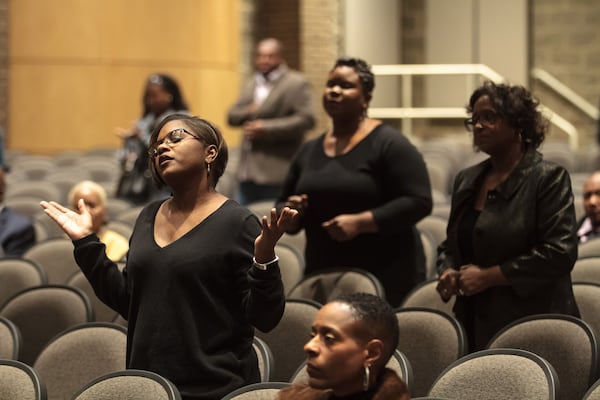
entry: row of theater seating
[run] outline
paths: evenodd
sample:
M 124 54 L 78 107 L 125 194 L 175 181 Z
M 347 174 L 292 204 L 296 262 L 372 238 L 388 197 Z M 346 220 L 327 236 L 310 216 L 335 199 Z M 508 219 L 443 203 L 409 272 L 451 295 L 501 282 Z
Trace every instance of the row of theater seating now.
M 120 173 L 120 169 L 117 158 L 118 149 L 110 148 L 99 148 L 86 151 L 67 150 L 51 156 L 45 156 L 7 150 L 6 155 L 7 162 L 20 180 L 41 180 L 58 172 L 79 173 L 91 173 L 86 179 L 95 178 L 99 181 L 108 181 L 116 179 Z M 447 136 L 414 142 L 422 154 L 427 164 L 433 188 L 443 194 L 449 194 L 453 179 L 460 170 L 486 158 L 485 154 L 474 152 L 470 142 L 467 137 Z M 539 150 L 543 153 L 545 158 L 563 166 L 572 174 L 589 173 L 598 167 L 598 149 L 592 147 L 577 151 L 570 148 L 568 142 L 556 141 L 546 141 Z M 236 168 L 239 160 L 239 148 L 229 148 L 229 162 L 226 175 L 232 175 Z
M 596 335 L 588 325 L 579 319 L 563 315 L 545 314 L 522 319 L 504 328 L 490 343 L 486 351 L 467 354 L 464 332 L 460 324 L 452 317 L 442 312 L 425 308 L 398 308 L 396 312 L 400 329 L 400 339 L 397 352 L 389 364 L 406 382 L 415 398 L 427 396 L 449 399 L 495 399 L 500 398 L 555 399 L 596 399 L 598 395 L 598 348 Z M 126 328 L 117 324 L 88 322 L 68 328 L 55 336 L 43 349 L 33 364 L 22 363 L 31 367 L 34 375 L 39 375 L 51 398 L 69 398 L 87 384 L 111 373 L 121 374 L 125 358 Z M 238 390 L 227 399 L 243 399 L 242 392 L 267 386 L 278 388 L 305 378 L 304 364 L 305 356 L 301 349 L 307 335 L 302 333 L 308 330 L 320 304 L 307 300 L 288 300 L 282 322 L 269 334 L 256 335 L 255 344 L 263 384 Z M 0 335 L 4 326 L 14 333 L 13 338 L 19 338 L 18 327 L 5 318 L 0 318 Z M 4 371 L 0 368 L 0 382 L 8 382 L 1 375 Z M 10 358 L 10 354 L 0 354 L 0 359 Z M 297 355 L 288 350 L 297 348 Z M 4 336 L 0 343 L 8 343 Z
M 285 240 L 281 243 L 283 247 L 282 248 L 286 247 L 292 248 L 291 252 L 292 254 L 289 259 L 291 260 L 295 258 L 294 262 L 298 264 L 296 271 L 295 269 L 294 277 L 291 277 L 286 285 L 286 293 L 288 293 L 288 297 L 290 297 L 290 301 L 293 296 L 289 296 L 292 291 L 292 289 L 298 282 L 303 273 L 303 260 L 301 254 L 299 250 L 303 245 L 303 235 L 298 236 L 290 237 L 288 242 Z M 444 211 L 447 211 L 447 207 L 444 207 L 443 204 L 438 204 L 438 209 L 439 215 L 443 216 Z M 596 310 L 598 308 L 594 304 L 590 304 L 591 309 L 590 316 L 593 312 L 596 315 L 600 315 Z M 286 350 L 290 350 L 290 346 L 284 346 L 282 351 L 276 351 L 273 353 L 279 354 L 286 353 Z M 327 279 L 323 277 L 319 277 L 320 281 L 323 286 L 328 286 Z M 351 274 L 345 274 L 349 277 L 348 281 L 352 282 L 348 285 L 351 289 L 352 285 L 356 285 L 356 283 L 352 283 L 356 280 L 351 279 Z M 327 301 L 328 296 L 321 296 L 318 300 L 323 303 Z M 282 268 L 285 268 L 285 265 L 291 265 L 292 261 L 286 263 L 282 258 Z M 139 209 L 136 210 L 132 207 L 130 208 L 135 211 L 130 212 L 131 215 L 137 215 L 137 212 L 139 212 Z M 293 369 L 297 366 L 293 363 L 283 363 L 289 366 Z M 72 258 L 72 246 L 69 241 L 69 253 Z M 435 247 L 435 243 L 440 239 L 433 239 L 432 247 L 436 248 Z M 313 293 L 308 293 L 303 295 L 309 297 L 316 295 Z M 366 289 L 359 289 L 355 288 L 349 290 L 354 290 L 369 291 Z M 302 357 L 304 357 L 301 351 L 301 346 L 299 346 L 299 351 Z M 422 389 L 419 393 L 420 395 L 424 395 L 425 393 Z M 423 232 L 427 230 L 422 226 L 420 228 Z M 432 269 L 430 277 L 431 277 L 435 274 Z M 432 360 L 428 359 L 426 361 L 430 364 Z M 278 255 L 280 251 L 283 252 L 284 250 L 278 249 Z M 429 347 L 440 348 L 437 346 L 431 346 Z M 444 307 L 448 307 L 448 305 L 444 303 Z M 338 288 L 336 289 L 342 290 L 342 288 Z M 443 211 L 439 212 L 440 208 Z M 284 284 L 285 282 L 285 275 L 284 277 Z M 432 293 L 436 296 L 438 294 Z M 347 290 L 344 287 L 343 290 Z M 439 302 L 439 297 L 437 297 L 437 298 Z M 578 304 L 580 301 L 578 298 Z M 406 303 L 404 307 L 407 307 Z M 128 210 L 122 210 L 125 211 L 130 211 Z M 595 285 L 590 285 L 593 287 Z M 303 340 L 305 337 L 303 335 Z M 289 268 L 290 270 L 293 268 Z M 596 299 L 599 297 L 595 297 Z M 448 312 L 447 310 L 444 312 Z M 415 358 L 413 355 L 413 359 Z M 583 310 L 582 313 L 583 316 Z M 279 370 L 279 368 L 276 369 Z
M 554 367 L 545 359 L 530 351 L 514 348 L 493 348 L 467 355 L 453 362 L 438 376 L 427 395 L 411 397 L 415 400 L 479 400 L 518 399 L 553 400 L 557 399 L 590 400 L 600 400 L 600 380 L 596 380 L 585 392 L 582 396 L 564 389 Z M 264 382 L 241 387 L 221 400 L 276 400 L 279 390 L 292 384 L 287 382 Z
M 0 398 L 8 400 L 60 400 L 64 399 L 81 400 L 116 399 L 172 400 L 181 399 L 177 388 L 167 379 L 155 373 L 139 370 L 125 370 L 126 328 L 118 324 L 92 322 L 76 325 L 57 334 L 45 347 L 33 365 L 18 360 L 20 340 L 20 329 L 8 319 L 0 317 Z
M 131 208 L 138 209 L 129 202 L 114 197 L 120 173 L 120 168 L 116 156 L 116 149 L 98 149 L 86 152 L 68 151 L 51 156 L 43 156 L 24 153 L 15 153 L 10 156 L 12 171 L 7 177 L 6 204 L 34 218 L 39 240 L 62 235 L 54 224 L 49 221 L 41 211 L 38 204 L 40 200 L 56 200 L 63 203 L 67 201 L 66 196 L 71 186 L 84 179 L 95 180 L 105 187 L 109 196 L 107 204 L 108 213 L 111 220 L 122 219 L 117 215 Z M 484 154 L 474 153 L 467 142 L 441 138 L 424 142 L 418 145 L 424 156 L 431 180 L 434 203 L 433 216 L 447 218 L 449 213 L 449 196 L 453 179 L 458 170 L 485 158 Z M 571 173 L 576 213 L 578 219 L 583 216 L 583 202 L 582 193 L 583 183 L 592 171 L 576 168 L 578 157 L 565 143 L 546 143 L 544 148 L 545 156 L 567 167 Z M 230 163 L 217 188 L 226 195 L 232 198 L 236 184 L 233 172 L 238 161 L 235 149 L 230 153 Z M 261 215 L 273 205 L 273 200 L 250 205 L 253 210 L 260 211 Z M 129 215 L 136 215 L 135 209 Z M 133 222 L 130 217 L 128 222 Z

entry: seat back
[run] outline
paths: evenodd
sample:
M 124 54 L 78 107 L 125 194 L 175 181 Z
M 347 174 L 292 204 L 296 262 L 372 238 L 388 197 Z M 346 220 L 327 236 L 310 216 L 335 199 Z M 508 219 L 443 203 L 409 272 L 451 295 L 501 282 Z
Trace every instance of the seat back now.
M 571 278 L 573 282 L 584 282 L 600 284 L 600 256 L 595 257 L 587 257 L 583 258 L 581 257 L 577 259 L 571 272 Z
M 58 238 L 64 239 L 68 238 L 68 237 L 61 227 L 46 214 L 45 211 L 40 209 L 40 211 L 34 215 L 33 219 L 40 222 L 44 225 L 46 232 L 47 239 L 46 240 Z M 36 242 L 42 242 L 42 240 L 37 240 L 36 236 Z
M 467 355 L 454 362 L 443 371 L 433 384 L 427 396 L 451 399 L 474 400 L 519 399 L 536 400 L 553 400 L 557 398 L 558 384 L 558 379 L 552 365 L 541 357 L 531 352 L 519 349 L 488 349 Z
M 306 237 L 303 229 L 296 234 L 292 234 L 284 233 L 278 242 L 278 243 L 287 245 L 291 246 L 304 256 L 306 244 Z
M 253 342 L 253 349 L 257 357 L 258 361 L 258 365 L 261 378 L 261 382 L 267 382 L 271 380 L 271 375 L 274 362 L 273 354 L 272 353 L 266 342 L 259 338 L 254 335 Z
M 296 284 L 301 281 L 304 275 L 305 264 L 303 255 L 299 252 L 294 247 L 278 242 L 275 247 L 275 252 L 279 258 L 279 265 L 285 294 L 289 293 Z
M 306 243 L 306 239 L 303 228 L 302 230 L 295 234 L 290 234 L 284 233 L 278 242 L 278 244 L 284 244 L 293 247 L 299 254 L 303 255 L 304 253 Z M 256 215 L 260 219 L 264 216 L 269 216 L 271 208 L 275 207 L 275 199 L 270 200 L 263 200 L 250 203 L 245 206 Z
M 252 202 L 246 205 L 246 208 L 256 215 L 259 220 L 264 216 L 270 216 L 271 209 L 275 207 L 275 203 L 276 199 L 268 199 Z
M 31 154 L 25 157 L 20 157 L 17 159 L 12 167 L 24 174 L 27 180 L 40 180 L 45 178 L 45 177 L 55 166 L 52 158 L 48 156 Z
M 416 307 L 429 308 L 438 310 L 452 316 L 454 315 L 452 309 L 455 301 L 455 297 L 452 297 L 446 304 L 441 298 L 436 289 L 437 283 L 437 279 L 432 279 L 421 283 L 411 290 L 402 301 L 400 308 Z
M 437 278 L 436 260 L 437 258 L 437 249 L 433 238 L 429 232 L 425 231 L 420 231 L 420 237 L 424 252 L 425 256 L 425 280 Z
M 575 298 L 581 315 L 581 319 L 590 325 L 598 338 L 600 334 L 600 284 L 584 282 L 574 282 L 572 283 Z
M 424 308 L 400 308 L 395 310 L 400 332 L 397 348 L 408 358 L 412 367 L 413 377 L 410 388 L 412 396 L 425 396 L 437 376 L 450 364 L 466 354 L 467 350 L 466 336 L 462 325 L 453 317 L 439 310 Z
M 32 365 L 41 350 L 55 335 L 72 326 L 82 323 L 93 321 L 93 314 L 90 302 L 86 295 L 79 289 L 63 285 L 44 285 L 21 291 L 8 300 L 0 310 L 0 315 L 12 321 L 19 329 L 21 333 L 23 346 L 20 360 L 28 364 Z
M 45 273 L 36 262 L 18 257 L 6 257 L 0 259 L 0 307 L 11 297 L 15 294 L 25 289 L 42 285 L 47 282 Z
M 332 268 L 319 271 L 308 275 L 292 288 L 288 295 L 288 298 L 297 298 L 313 300 L 321 304 L 325 304 L 343 294 L 360 292 L 372 294 L 385 299 L 385 293 L 382 284 L 374 275 L 367 271 L 356 268 Z
M 75 261 L 73 253 L 73 245 L 71 240 L 67 238 L 53 238 L 36 244 L 30 248 L 24 253 L 22 258 L 28 259 L 35 262 L 45 271 L 47 278 L 48 284 L 65 284 L 70 277 L 79 269 Z
M 38 218 L 36 213 L 32 218 L 32 222 L 35 232 L 35 243 L 38 243 L 46 240 L 50 238 L 50 233 L 48 229 L 47 224 Z
M 123 318 L 120 314 L 117 314 L 117 315 L 113 320 L 112 322 L 116 323 L 125 327 L 128 327 L 128 321 Z
M 409 389 L 409 391 L 413 383 L 413 370 L 410 361 L 405 354 L 400 351 L 397 348 L 390 359 L 386 365 L 386 367 L 394 371 L 406 384 Z
M 600 241 L 593 239 L 586 242 L 579 244 L 578 249 L 578 258 L 600 257 Z
M 274 362 L 274 368 L 271 374 L 271 381 L 288 382 L 297 367 L 306 357 L 303 348 L 310 337 L 311 327 L 315 317 L 321 305 L 311 300 L 301 299 L 288 299 L 286 302 L 284 313 L 279 323 L 274 329 L 267 333 L 256 331 L 254 335 L 265 341 L 273 354 Z
M 0 317 L 0 359 L 8 359 L 19 360 L 21 349 L 21 343 L 22 341 L 20 332 L 17 326 L 11 321 L 3 317 Z
M 52 201 L 60 201 L 62 197 L 60 190 L 51 182 L 40 179 L 34 180 L 25 180 L 14 182 L 7 186 L 6 199 L 14 197 L 31 197 L 39 200 Z
M 109 220 L 115 220 L 119 214 L 128 210 L 135 206 L 127 200 L 119 198 L 111 197 L 107 197 L 105 206 L 106 210 Z
M 113 231 L 119 234 L 125 238 L 125 239 L 129 240 L 133 231 L 133 226 L 129 223 L 122 221 L 115 220 L 111 220 L 105 225 L 106 229 Z
M 281 389 L 290 385 L 289 383 L 283 382 L 262 382 L 244 386 L 230 393 L 220 400 L 276 400 Z
M 583 397 L 582 400 L 600 400 L 600 379 L 590 386 L 590 387 L 586 392 Z
M 519 319 L 506 326 L 493 337 L 487 347 L 492 349 L 499 348 L 516 348 L 530 351 L 544 358 L 555 368 L 561 383 L 559 399 L 580 399 L 589 387 L 597 378 L 597 359 L 598 350 L 596 337 L 591 327 L 581 319 L 566 315 L 556 314 L 539 314 Z
M 16 196 L 8 197 L 5 202 L 6 206 L 12 209 L 22 215 L 27 216 L 31 218 L 40 211 L 40 199 L 36 197 L 22 195 Z
M 127 209 L 118 213 L 115 219 L 115 220 L 122 221 L 128 223 L 133 226 L 135 223 L 139 214 L 143 208 L 143 206 L 134 206 Z
M 46 390 L 36 371 L 30 366 L 20 361 L 12 360 L 0 359 L 0 399 L 13 400 L 47 400 Z
M 449 165 L 441 160 L 436 161 L 435 157 L 429 157 L 426 161 L 426 167 L 431 185 L 431 188 L 439 191 L 445 193 L 448 191 L 450 176 Z
M 121 168 L 117 159 L 116 158 L 96 157 L 86 157 L 86 161 L 78 164 L 78 168 L 88 172 L 91 180 L 97 182 L 118 181 L 121 173 Z
M 435 247 L 439 246 L 446 238 L 447 218 L 442 217 L 438 215 L 429 215 L 419 221 L 416 225 L 419 230 L 428 232 L 434 240 Z
M 394 353 L 386 365 L 386 367 L 394 371 L 406 384 L 410 391 L 413 381 L 413 370 L 410 362 L 406 355 L 396 349 Z M 296 370 L 290 379 L 290 383 L 294 384 L 303 382 L 307 382 L 309 377 L 306 368 L 307 362 L 305 359 Z
M 139 400 L 181 400 L 181 395 L 173 383 L 166 378 L 158 374 L 149 371 L 133 369 L 128 369 L 106 374 L 93 380 L 82 387 L 72 398 L 72 400 L 109 400 L 116 399 Z
M 118 316 L 118 312 L 112 309 L 100 300 L 95 293 L 91 285 L 82 271 L 78 270 L 71 278 L 69 278 L 66 284 L 69 286 L 75 287 L 83 291 L 88 297 L 91 303 L 95 318 L 95 321 L 99 321 L 112 322 Z
M 109 373 L 126 369 L 126 352 L 127 330 L 121 325 L 103 322 L 91 322 L 74 326 L 61 332 L 55 337 L 42 349 L 33 366 L 39 374 L 46 385 L 48 396 L 52 399 L 69 399 L 83 386 L 94 379 Z

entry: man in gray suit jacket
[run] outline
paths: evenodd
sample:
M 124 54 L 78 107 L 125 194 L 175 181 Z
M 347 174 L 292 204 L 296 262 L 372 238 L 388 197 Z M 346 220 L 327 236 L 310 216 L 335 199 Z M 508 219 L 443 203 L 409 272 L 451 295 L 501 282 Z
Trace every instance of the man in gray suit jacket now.
M 236 198 L 242 205 L 257 201 L 277 198 L 288 169 L 291 159 L 302 143 L 307 131 L 314 127 L 315 119 L 312 106 L 312 95 L 310 85 L 300 73 L 287 67 L 281 55 L 283 45 L 276 39 L 268 38 L 260 41 L 256 47 L 255 60 L 256 73 L 245 86 L 239 98 L 228 111 L 228 123 L 232 126 L 241 127 L 243 135 L 239 164 L 236 177 L 239 184 Z

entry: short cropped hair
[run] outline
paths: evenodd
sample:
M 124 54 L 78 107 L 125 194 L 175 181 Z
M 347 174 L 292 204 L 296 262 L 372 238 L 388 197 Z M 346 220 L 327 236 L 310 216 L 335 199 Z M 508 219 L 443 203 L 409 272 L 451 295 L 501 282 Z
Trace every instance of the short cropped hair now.
M 333 70 L 341 66 L 347 66 L 353 68 L 359 77 L 362 89 L 364 94 L 370 97 L 375 87 L 375 76 L 371 70 L 371 66 L 365 61 L 359 58 L 347 57 L 341 57 L 336 60 L 334 65 L 332 69 Z
M 364 293 L 353 293 L 340 296 L 333 301 L 346 304 L 350 307 L 351 313 L 356 321 L 360 322 L 358 329 L 359 339 L 365 342 L 374 339 L 380 339 L 384 345 L 384 352 L 380 361 L 382 362 L 381 367 L 387 364 L 397 347 L 399 339 L 399 329 L 397 319 L 393 310 L 387 301 L 375 295 Z

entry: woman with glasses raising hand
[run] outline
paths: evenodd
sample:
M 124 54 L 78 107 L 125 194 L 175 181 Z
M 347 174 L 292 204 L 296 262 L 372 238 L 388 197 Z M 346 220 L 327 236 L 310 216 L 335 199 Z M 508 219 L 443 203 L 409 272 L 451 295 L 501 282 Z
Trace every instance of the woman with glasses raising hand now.
M 45 212 L 58 223 L 73 241 L 75 258 L 101 300 L 121 314 L 128 322 L 127 367 L 155 372 L 169 379 L 178 387 L 183 399 L 217 400 L 238 387 L 259 381 L 258 362 L 252 348 L 254 327 L 264 331 L 271 330 L 280 320 L 284 307 L 283 287 L 274 246 L 298 212 L 285 208 L 277 220 L 275 210 L 271 211 L 270 221 L 265 215 L 261 222 L 248 210 L 217 192 L 215 187 L 226 166 L 228 156 L 227 147 L 218 128 L 208 121 L 188 115 L 174 114 L 159 122 L 150 139 L 150 168 L 157 181 L 168 186 L 173 194 L 170 198 L 149 203 L 140 213 L 131 238 L 126 267 L 122 273 L 106 256 L 105 247 L 93 232 L 91 211 L 81 198 L 78 203 L 79 213 L 52 202 L 41 202 Z
M 454 295 L 458 296 L 453 310 L 467 330 L 470 349 L 474 351 L 484 348 L 495 333 L 507 324 L 521 317 L 539 313 L 559 313 L 580 316 L 573 294 L 570 274 L 577 256 L 576 222 L 569 174 L 563 167 L 544 160 L 537 150 L 544 139 L 547 125 L 538 108 L 538 103 L 524 87 L 487 82 L 471 95 L 467 108 L 472 117 L 465 121 L 465 127 L 472 132 L 474 148 L 489 155 L 488 159 L 459 173 L 455 180 L 446 240 L 439 248 L 438 266 L 440 275 L 437 290 L 446 302 Z

